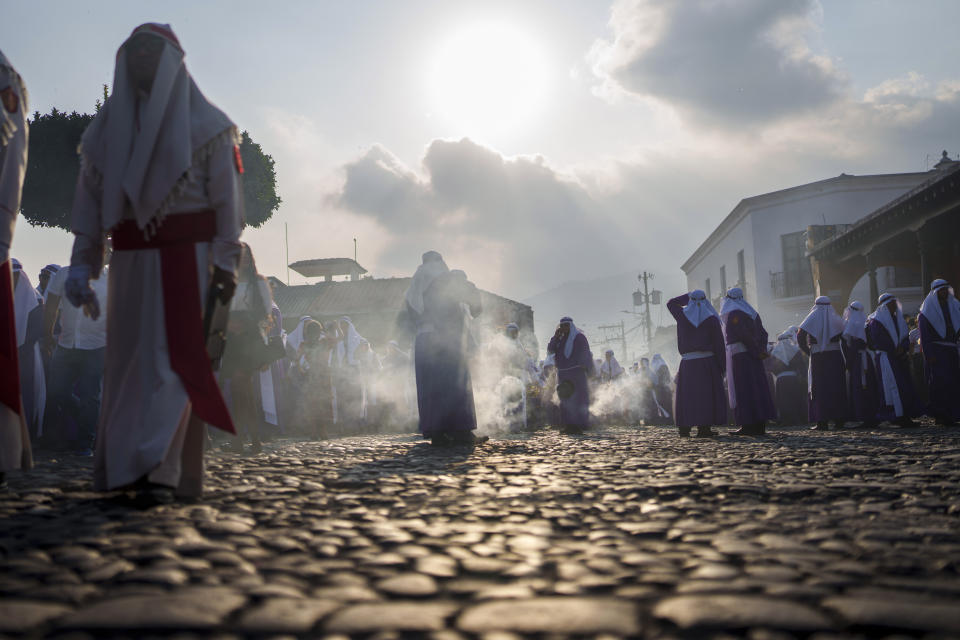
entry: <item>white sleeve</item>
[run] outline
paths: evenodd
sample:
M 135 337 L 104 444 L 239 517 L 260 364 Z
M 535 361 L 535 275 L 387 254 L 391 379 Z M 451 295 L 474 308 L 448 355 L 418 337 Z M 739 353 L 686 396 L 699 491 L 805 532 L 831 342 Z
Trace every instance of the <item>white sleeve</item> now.
M 228 271 L 236 273 L 241 253 L 240 235 L 244 225 L 242 184 L 233 144 L 220 144 L 209 157 L 207 191 L 211 207 L 216 213 L 216 233 L 212 245 L 212 257 L 214 265 Z
M 64 296 L 65 282 L 68 276 L 69 268 L 68 266 L 60 269 L 51 279 L 48 285 L 47 292 L 48 295 L 52 294 L 60 297 Z
M 0 133 L 0 264 L 8 259 L 17 216 L 20 210 L 22 187 L 26 170 L 28 146 L 28 132 L 22 96 L 17 88 L 19 84 L 13 81 L 6 70 L 0 68 L 0 86 L 4 89 L 13 89 L 17 96 L 17 111 L 10 113 L 0 103 L 0 125 L 2 129 Z

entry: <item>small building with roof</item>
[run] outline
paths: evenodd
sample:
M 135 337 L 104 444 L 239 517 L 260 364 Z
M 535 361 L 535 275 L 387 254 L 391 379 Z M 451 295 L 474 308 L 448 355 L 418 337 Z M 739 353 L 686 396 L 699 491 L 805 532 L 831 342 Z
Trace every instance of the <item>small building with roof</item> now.
M 405 297 L 412 278 L 384 278 L 362 277 L 367 271 L 353 260 L 339 258 L 306 260 L 293 263 L 289 267 L 305 277 L 322 277 L 325 281 L 302 285 L 288 285 L 274 277 L 268 278 L 275 301 L 283 316 L 283 327 L 289 332 L 296 326 L 302 316 L 309 316 L 323 323 L 348 315 L 361 335 L 368 339 L 378 353 L 391 340 L 396 339 L 405 348 L 409 348 L 412 337 L 404 335 L 397 325 L 401 313 L 406 307 Z M 480 289 L 483 311 L 474 324 L 474 331 L 479 337 L 486 333 L 500 330 L 507 324 L 513 322 L 519 326 L 523 343 L 535 353 L 538 349 L 533 322 L 533 309 L 529 306 Z M 350 276 L 348 281 L 334 281 L 335 276 Z

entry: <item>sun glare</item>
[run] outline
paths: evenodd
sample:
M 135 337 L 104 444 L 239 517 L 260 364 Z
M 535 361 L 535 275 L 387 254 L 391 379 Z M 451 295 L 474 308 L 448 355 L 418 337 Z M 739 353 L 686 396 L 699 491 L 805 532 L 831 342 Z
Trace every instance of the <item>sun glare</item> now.
M 451 32 L 433 53 L 429 78 L 430 107 L 433 114 L 456 129 L 456 135 L 481 138 L 501 135 L 530 122 L 543 108 L 547 91 L 547 71 L 543 53 L 535 40 L 519 29 L 507 24 L 488 23 L 474 25 Z

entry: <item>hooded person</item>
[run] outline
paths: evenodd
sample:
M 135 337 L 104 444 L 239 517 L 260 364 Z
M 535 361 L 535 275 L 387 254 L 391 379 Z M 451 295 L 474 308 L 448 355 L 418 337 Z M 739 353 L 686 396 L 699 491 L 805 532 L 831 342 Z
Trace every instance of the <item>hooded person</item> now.
M 554 356 L 557 374 L 557 392 L 560 402 L 560 430 L 570 433 L 581 432 L 589 427 L 590 421 L 589 411 L 590 399 L 588 384 L 588 376 L 592 377 L 595 373 L 595 366 L 587 338 L 575 325 L 571 317 L 563 317 L 547 347 L 547 353 Z
M 5 471 L 32 468 L 32 460 L 29 433 L 27 429 L 21 394 L 20 366 L 18 348 L 18 336 L 14 306 L 14 283 L 9 253 L 13 238 L 16 219 L 19 213 L 23 181 L 26 172 L 28 147 L 27 94 L 23 81 L 4 54 L 0 51 L 0 485 L 5 484 Z
M 616 358 L 612 349 L 606 349 L 600 368 L 600 373 L 601 381 L 606 382 L 611 382 L 621 377 L 625 372 Z
M 415 324 L 414 360 L 420 433 L 438 446 L 472 444 L 480 440 L 472 433 L 478 428 L 469 358 L 473 342 L 468 321 L 483 312 L 479 291 L 462 272 L 451 272 L 438 252 L 430 251 L 425 253 L 405 297 L 407 314 Z
M 731 433 L 738 435 L 764 435 L 766 422 L 777 417 L 767 376 L 762 361 L 769 356 L 767 349 L 768 335 L 757 312 L 744 298 L 742 290 L 736 286 L 727 292 L 720 313 L 724 329 L 726 347 L 728 400 L 734 415 L 734 422 L 742 428 Z
M 670 373 L 669 367 L 661 355 L 658 353 L 653 356 L 651 363 L 651 368 L 654 379 L 654 393 L 658 408 L 662 418 L 669 422 L 673 408 L 673 394 L 671 388 L 672 379 Z
M 38 437 L 43 435 L 43 424 L 46 401 L 46 383 L 42 361 L 40 343 L 43 333 L 43 301 L 16 259 L 11 259 L 14 284 L 14 303 L 21 392 L 24 411 L 24 417 L 29 432 Z
M 801 324 L 798 334 L 798 347 L 809 356 L 808 381 L 808 419 L 816 423 L 813 429 L 824 430 L 829 429 L 829 421 L 834 421 L 839 429 L 848 417 L 848 406 L 846 390 L 846 372 L 840 343 L 845 321 L 835 312 L 829 297 L 819 296 L 811 310 Z
M 144 501 L 168 501 L 175 494 L 194 497 L 202 493 L 204 422 L 234 435 L 234 426 L 206 353 L 203 317 L 210 288 L 221 304 L 230 304 L 241 250 L 239 238 L 243 226 L 240 139 L 234 123 L 203 96 L 184 65 L 184 50 L 168 25 L 148 23 L 137 27 L 117 51 L 113 90 L 81 138 L 79 174 L 72 212 L 72 228 L 75 238 L 65 293 L 70 302 L 95 318 L 101 309 L 89 281 L 101 272 L 105 235 L 112 235 L 114 253 L 110 275 L 103 397 L 94 467 L 94 487 L 103 491 L 134 485 Z
M 780 424 L 787 426 L 806 423 L 808 419 L 808 406 L 806 383 L 807 359 L 795 341 L 796 333 L 788 329 L 779 335 L 772 349 L 766 364 L 768 369 L 774 377 L 774 396 Z
M 39 295 L 46 301 L 48 287 L 51 280 L 59 271 L 61 269 L 60 265 L 54 264 L 49 264 L 43 267 L 38 275 L 38 284 L 36 288 Z
M 876 425 L 880 399 L 875 364 L 875 354 L 868 348 L 866 331 L 867 317 L 860 301 L 853 301 L 848 305 L 843 314 L 844 326 L 841 342 L 841 348 L 847 373 L 847 389 L 850 418 L 861 422 L 860 428 L 869 428 Z
M 960 303 L 955 296 L 953 289 L 946 280 L 938 279 L 931 284 L 931 288 L 922 305 L 918 317 L 918 324 L 920 332 L 920 344 L 924 359 L 924 372 L 930 396 L 928 412 L 941 425 L 954 425 L 960 418 L 960 344 Z
M 869 348 L 876 352 L 875 363 L 879 384 L 880 408 L 877 419 L 890 421 L 902 427 L 911 427 L 916 426 L 913 420 L 919 413 L 916 395 L 910 375 L 909 362 L 910 346 L 908 329 L 898 299 L 888 292 L 879 297 L 877 309 L 868 317 L 865 331 Z
M 343 315 L 337 323 L 339 328 L 339 339 L 334 354 L 334 381 L 337 410 L 336 423 L 347 432 L 356 431 L 366 419 L 366 392 L 365 377 L 362 373 L 363 364 L 361 355 L 366 352 L 368 341 L 359 334 L 349 317 Z
M 727 424 L 727 400 L 724 394 L 723 377 L 726 370 L 724 339 L 719 315 L 713 307 L 702 290 L 695 290 L 667 301 L 667 308 L 677 323 L 678 348 L 681 358 L 677 376 L 674 409 L 675 421 L 681 436 L 689 436 L 693 427 L 697 427 L 699 437 L 715 436 L 712 426 Z

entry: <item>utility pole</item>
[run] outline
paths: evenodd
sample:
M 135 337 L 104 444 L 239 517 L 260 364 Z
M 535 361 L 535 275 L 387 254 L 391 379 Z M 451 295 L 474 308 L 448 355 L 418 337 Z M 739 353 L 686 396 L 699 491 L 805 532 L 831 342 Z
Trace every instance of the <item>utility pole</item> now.
M 353 239 L 354 245 L 354 261 L 357 262 L 357 239 L 355 238 Z
M 652 323 L 650 311 L 650 296 L 648 288 L 648 280 L 653 279 L 654 275 L 645 271 L 642 274 L 638 275 L 638 280 L 642 280 L 644 287 L 644 295 L 645 313 L 644 318 L 646 333 L 646 337 L 649 351 L 652 340 Z
M 626 363 L 629 359 L 627 349 L 627 344 L 625 326 L 623 319 L 622 321 L 621 319 L 620 328 L 622 347 L 622 357 Z

